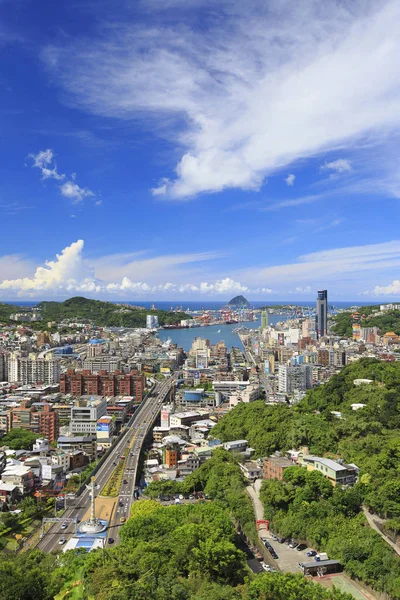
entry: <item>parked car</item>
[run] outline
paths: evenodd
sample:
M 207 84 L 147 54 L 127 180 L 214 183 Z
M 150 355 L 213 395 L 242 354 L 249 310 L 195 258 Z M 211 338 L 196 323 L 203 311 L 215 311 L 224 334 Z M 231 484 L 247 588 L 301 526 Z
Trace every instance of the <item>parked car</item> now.
M 193 494 L 190 494 L 189 497 L 190 500 L 193 500 L 195 498 Z
M 297 542 L 293 541 L 292 540 L 289 544 L 289 548 L 292 548 L 293 549 L 297 547 L 298 546 Z
M 114 542 L 114 538 L 110 537 L 109 539 L 108 537 L 108 544 L 113 544 Z
M 309 557 L 313 557 L 317 555 L 317 552 L 315 550 L 311 550 L 307 552 L 307 556 Z
M 298 551 L 302 551 L 306 549 L 307 547 L 307 545 L 303 543 L 304 544 L 299 544 L 296 549 Z
M 283 543 L 287 540 L 283 537 L 278 537 L 277 539 L 278 543 L 282 544 Z
M 270 572 L 271 571 L 271 567 L 264 562 L 261 562 L 261 565 L 264 571 Z

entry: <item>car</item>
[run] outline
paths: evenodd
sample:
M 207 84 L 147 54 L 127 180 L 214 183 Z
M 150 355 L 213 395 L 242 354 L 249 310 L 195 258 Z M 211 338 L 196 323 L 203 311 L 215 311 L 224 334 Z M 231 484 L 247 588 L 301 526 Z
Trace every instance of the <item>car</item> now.
M 66 538 L 65 537 L 61 537 L 58 542 L 60 544 L 58 545 L 62 545 L 66 542 Z
M 297 542 L 293 541 L 291 542 L 290 542 L 288 546 L 290 546 L 288 547 L 294 549 L 298 546 Z
M 123 481 L 123 485 L 124 483 L 125 485 L 129 483 L 128 482 L 125 478 Z
M 126 521 L 126 519 L 123 515 L 120 519 L 121 524 L 122 523 L 125 523 Z
M 278 537 L 277 539 L 278 543 L 282 544 L 283 543 L 286 541 L 284 537 Z
M 62 530 L 64 530 L 68 528 L 68 524 L 67 523 L 63 523 L 60 528 Z
M 272 533 L 271 535 L 272 539 L 276 540 L 276 541 L 278 540 L 278 536 L 277 535 Z
M 108 537 L 108 544 L 113 544 L 114 542 L 114 538 L 110 537 L 109 539 Z
M 122 501 L 118 501 L 120 502 L 118 503 L 121 508 L 122 506 L 123 508 L 124 504 Z
M 306 549 L 307 547 L 307 545 L 303 543 L 301 544 L 299 544 L 296 549 L 298 551 L 302 551 Z
M 112 463 L 114 467 L 115 465 L 116 467 L 116 462 L 115 461 Z
M 317 555 L 317 552 L 315 550 L 311 550 L 307 552 L 307 556 L 309 557 L 313 557 Z
M 271 571 L 271 567 L 264 562 L 261 562 L 261 567 L 262 565 L 263 570 L 268 572 Z
M 195 498 L 192 493 L 191 495 L 190 493 L 189 498 L 191 500 L 193 500 Z

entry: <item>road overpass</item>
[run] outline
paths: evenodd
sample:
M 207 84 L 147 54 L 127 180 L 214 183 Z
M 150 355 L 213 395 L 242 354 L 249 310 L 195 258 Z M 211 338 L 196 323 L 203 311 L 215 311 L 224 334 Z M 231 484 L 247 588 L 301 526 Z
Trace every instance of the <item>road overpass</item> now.
M 96 501 L 96 516 L 109 521 L 107 536 L 114 538 L 115 544 L 119 542 L 119 529 L 121 525 L 121 518 L 128 519 L 131 506 L 135 499 L 134 493 L 141 449 L 144 441 L 159 413 L 162 405 L 166 400 L 175 380 L 173 376 L 156 384 L 152 391 L 146 398 L 131 418 L 128 424 L 128 430 L 116 444 L 99 469 L 96 475 L 96 490 L 99 495 L 122 456 L 126 457 L 122 481 L 127 483 L 122 483 L 118 496 L 113 498 L 97 496 Z M 74 535 L 75 529 L 74 521 L 83 521 L 88 517 L 90 509 L 90 489 L 84 489 L 71 503 L 58 523 L 54 524 L 39 543 L 37 547 L 45 552 L 49 552 L 62 549 L 59 541 L 63 536 L 68 540 Z M 60 530 L 65 518 L 69 520 L 67 529 Z

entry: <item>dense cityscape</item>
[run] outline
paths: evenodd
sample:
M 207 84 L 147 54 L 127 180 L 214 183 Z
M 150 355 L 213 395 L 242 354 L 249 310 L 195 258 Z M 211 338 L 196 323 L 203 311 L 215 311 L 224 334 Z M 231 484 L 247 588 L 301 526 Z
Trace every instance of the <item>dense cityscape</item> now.
M 361 423 L 387 395 L 397 395 L 391 388 L 400 380 L 400 337 L 390 327 L 400 316 L 400 306 L 392 304 L 337 309 L 328 302 L 328 290 L 318 291 L 315 306 L 252 309 L 244 297 L 235 298 L 213 315 L 208 308 L 187 315 L 173 326 L 159 327 L 156 305 L 145 319 L 145 326 L 136 328 L 99 326 L 95 319 L 77 317 L 44 323 L 40 309 L 33 307 L 9 314 L 0 329 L 0 485 L 1 519 L 0 542 L 6 557 L 22 557 L 36 549 L 46 554 L 81 550 L 92 553 L 126 546 L 130 535 L 127 524 L 157 510 L 203 510 L 213 503 L 233 518 L 231 545 L 227 568 L 233 570 L 224 583 L 232 587 L 239 582 L 237 562 L 255 574 L 265 572 L 282 579 L 282 590 L 300 573 L 310 581 L 324 581 L 327 587 L 344 585 L 353 598 L 369 598 L 384 585 L 390 598 L 397 598 L 397 583 L 390 583 L 400 552 L 396 543 L 399 501 L 384 490 L 393 475 L 381 473 L 373 485 L 365 457 L 356 462 L 350 448 L 320 438 L 319 428 L 345 433 L 347 422 Z M 332 545 L 326 535 L 315 534 L 305 521 L 299 531 L 288 495 L 294 483 L 298 494 L 311 493 L 307 505 L 336 498 L 339 519 L 349 519 L 348 507 L 366 519 L 356 527 L 370 526 L 369 536 L 386 549 L 378 578 L 363 570 L 366 558 Z M 64 593 L 78 585 L 82 595 L 100 592 L 94 579 L 84 585 L 69 570 L 62 583 Z M 188 351 L 169 338 L 161 341 L 160 334 L 183 326 L 192 340 Z M 232 325 L 232 321 L 241 324 L 233 330 L 238 345 L 226 347 L 223 328 Z M 213 345 L 206 337 L 208 325 L 218 324 L 221 339 Z M 367 419 L 362 436 L 380 432 L 383 444 L 384 429 Z M 82 552 L 73 560 L 73 570 L 85 564 Z M 381 480 L 383 499 L 369 489 Z M 304 421 L 291 432 L 291 421 L 301 415 Z M 312 598 L 332 598 L 320 589 Z M 94 302 L 79 298 L 79 307 Z M 216 566 L 220 585 L 222 567 Z M 107 585 L 101 593 L 108 597 Z

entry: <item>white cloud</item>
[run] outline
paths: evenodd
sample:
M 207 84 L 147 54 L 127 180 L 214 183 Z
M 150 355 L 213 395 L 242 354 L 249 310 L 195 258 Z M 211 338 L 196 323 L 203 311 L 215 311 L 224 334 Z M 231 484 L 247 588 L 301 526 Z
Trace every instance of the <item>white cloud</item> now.
M 50 149 L 40 151 L 36 154 L 30 154 L 29 157 L 34 161 L 32 166 L 40 169 L 42 174 L 42 179 L 48 179 L 52 178 L 58 180 L 65 180 L 65 174 L 59 174 L 54 159 L 54 152 Z M 60 187 L 61 194 L 75 203 L 82 201 L 86 197 L 95 195 L 88 187 L 82 188 L 75 182 L 76 174 L 72 172 L 70 180 L 63 183 Z M 99 200 L 95 205 L 99 205 L 103 202 Z
M 400 280 L 394 280 L 392 283 L 386 286 L 376 286 L 372 291 L 368 292 L 368 291 L 364 292 L 365 295 L 373 295 L 381 297 L 387 295 L 393 295 L 400 296 Z
M 344 219 L 340 218 L 337 218 L 330 221 L 330 222 L 326 224 L 321 226 L 314 230 L 314 233 L 322 232 L 323 231 L 336 227 L 342 223 L 343 223 Z
M 58 174 L 56 163 L 54 161 L 54 152 L 50 149 L 40 151 L 36 154 L 30 154 L 29 156 L 33 161 L 33 167 L 39 168 L 42 174 L 42 179 L 48 179 L 53 178 L 57 180 L 61 180 L 65 178 L 64 174 Z
M 32 277 L 23 277 L 16 279 L 4 279 L 0 284 L 0 290 L 15 290 L 24 293 L 33 293 L 38 292 L 79 289 L 79 281 L 88 282 L 87 273 L 88 269 L 83 265 L 82 254 L 84 244 L 83 240 L 78 240 L 62 250 L 61 254 L 56 254 L 56 260 L 52 261 L 46 261 L 44 266 L 37 267 Z
M 398 68 L 400 4 L 395 0 L 387 0 L 379 5 L 371 1 L 343 2 L 326 1 L 322 12 L 320 2 L 276 0 L 261 4 L 256 0 L 244 2 L 219 2 L 220 17 L 204 19 L 204 28 L 192 27 L 189 8 L 175 20 L 162 10 L 151 20 L 141 20 L 140 5 L 133 21 L 103 29 L 103 38 L 78 40 L 68 47 L 44 49 L 43 59 L 64 88 L 71 103 L 98 115 L 132 121 L 138 116 L 154 117 L 153 131 L 160 127 L 180 149 L 181 157 L 175 169 L 175 176 L 164 179 L 153 190 L 154 195 L 184 198 L 203 192 L 216 192 L 226 188 L 259 189 L 267 176 L 298 160 L 359 145 L 367 137 L 369 144 L 383 144 L 400 125 L 400 72 Z M 335 171 L 348 171 L 349 161 L 338 159 Z M 153 11 L 161 3 L 152 3 Z
M 296 178 L 297 177 L 293 174 L 289 174 L 284 180 L 288 186 L 293 186 Z
M 68 181 L 63 184 L 59 187 L 63 196 L 71 200 L 75 203 L 82 201 L 86 197 L 95 195 L 91 190 L 87 188 L 83 188 L 79 187 L 79 185 L 72 181 Z
M 351 162 L 346 159 L 339 159 L 329 162 L 325 162 L 320 168 L 321 171 L 333 171 L 338 173 L 349 172 L 352 170 Z

